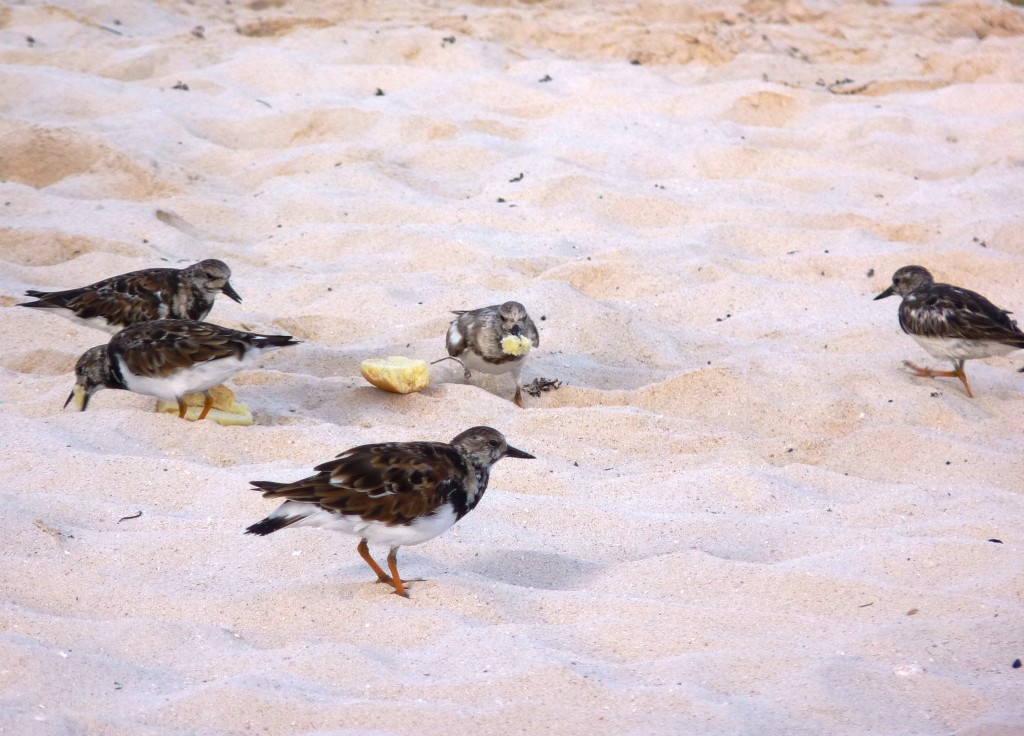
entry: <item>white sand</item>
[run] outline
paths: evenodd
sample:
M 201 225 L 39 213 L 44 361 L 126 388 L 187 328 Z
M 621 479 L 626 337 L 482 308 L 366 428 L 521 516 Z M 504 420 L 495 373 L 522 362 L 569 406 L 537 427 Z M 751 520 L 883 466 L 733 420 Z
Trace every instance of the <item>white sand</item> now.
M 939 734 L 1024 734 L 1024 626 L 1023 355 L 968 363 L 974 401 L 951 379 L 914 379 L 899 368 L 904 358 L 941 367 L 897 328 L 897 299 L 871 302 L 897 267 L 914 262 L 1024 314 L 1024 15 L 996 0 L 942 4 L 834 2 L 601 3 L 255 2 L 14 2 L 0 7 L 0 320 L 0 433 L 0 733 L 35 734 Z M 306 340 L 231 381 L 258 426 L 232 429 L 153 413 L 151 398 L 105 390 L 83 414 L 62 410 L 77 355 L 107 338 L 54 316 L 15 307 L 26 288 L 67 288 L 137 268 L 186 264 L 206 256 L 227 260 L 243 304 L 218 299 L 211 321 Z M 291 480 L 351 445 L 383 440 L 446 439 L 472 424 L 492 424 L 539 459 L 501 461 L 482 505 L 443 537 L 399 554 L 411 600 L 373 583 L 350 538 L 310 529 L 243 537 L 275 504 L 246 489 L 248 479 Z M 421 395 L 389 396 L 364 384 L 357 363 L 368 356 L 441 357 L 449 312 L 513 299 L 524 302 L 542 331 L 523 378 L 561 378 L 566 386 L 514 408 L 508 379 L 486 377 L 466 386 L 452 363 L 435 366 L 435 383 Z

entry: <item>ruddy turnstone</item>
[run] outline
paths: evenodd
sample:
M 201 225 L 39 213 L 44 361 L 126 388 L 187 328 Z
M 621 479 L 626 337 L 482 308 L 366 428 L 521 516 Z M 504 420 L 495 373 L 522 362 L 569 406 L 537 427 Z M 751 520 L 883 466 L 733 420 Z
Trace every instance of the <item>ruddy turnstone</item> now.
M 467 381 L 472 377 L 472 370 L 493 374 L 511 373 L 515 381 L 516 389 L 513 400 L 519 407 L 523 407 L 520 379 L 520 373 L 531 346 L 539 347 L 539 335 L 536 327 L 522 304 L 512 301 L 470 311 L 453 311 L 457 317 L 451 323 L 446 336 L 446 344 L 449 355 L 462 363 Z
M 208 391 L 239 371 L 252 365 L 263 353 L 299 343 L 287 335 L 263 335 L 240 331 L 208 323 L 184 320 L 157 320 L 131 326 L 117 333 L 107 344 L 94 347 L 84 353 L 75 365 L 76 385 L 64 406 L 76 398 L 80 411 L 85 410 L 93 393 L 102 388 L 123 389 L 178 403 L 179 417 L 184 418 L 187 408 L 183 400 L 185 394 L 202 391 L 207 397 L 199 420 L 205 419 L 212 405 L 212 399 Z
M 30 290 L 25 293 L 38 300 L 17 305 L 50 310 L 73 321 L 113 333 L 131 325 L 147 321 L 165 319 L 204 320 L 212 309 L 216 295 L 222 293 L 239 303 L 241 298 L 230 284 L 231 269 L 221 260 L 207 259 L 182 269 L 159 268 L 136 271 L 109 278 L 81 288 L 50 292 Z
M 246 534 L 266 535 L 290 526 L 313 526 L 339 531 L 361 538 L 356 550 L 377 575 L 379 581 L 393 586 L 397 594 L 408 597 L 397 567 L 398 547 L 420 544 L 440 535 L 479 504 L 486 490 L 491 466 L 503 457 L 531 459 L 535 456 L 509 446 L 501 433 L 489 427 L 477 426 L 460 433 L 450 443 L 432 442 L 383 443 L 357 446 L 314 468 L 318 474 L 290 483 L 250 481 L 265 497 L 287 499 L 271 515 L 247 528 Z M 387 559 L 391 575 L 387 575 L 370 554 L 367 543 L 383 544 L 391 548 Z
M 931 273 L 921 266 L 912 265 L 900 268 L 893 274 L 891 286 L 875 297 L 875 301 L 898 293 L 902 298 L 899 310 L 899 322 L 903 330 L 910 335 L 933 357 L 953 361 L 954 371 L 938 371 L 920 367 L 906 360 L 903 364 L 916 375 L 923 377 L 956 377 L 961 380 L 969 397 L 973 397 L 964 369 L 964 360 L 1007 354 L 1024 347 L 1024 334 L 1007 311 L 1000 308 L 978 293 L 943 283 L 935 283 Z

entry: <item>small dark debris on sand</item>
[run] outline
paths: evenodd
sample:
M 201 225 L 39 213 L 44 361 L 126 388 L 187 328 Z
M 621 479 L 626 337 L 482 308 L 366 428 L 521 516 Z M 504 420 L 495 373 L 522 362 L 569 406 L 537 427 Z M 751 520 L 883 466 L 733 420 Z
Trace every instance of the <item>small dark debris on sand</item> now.
M 563 383 L 557 379 L 549 379 L 538 377 L 524 387 L 529 395 L 536 397 L 540 397 L 541 393 L 559 389 Z

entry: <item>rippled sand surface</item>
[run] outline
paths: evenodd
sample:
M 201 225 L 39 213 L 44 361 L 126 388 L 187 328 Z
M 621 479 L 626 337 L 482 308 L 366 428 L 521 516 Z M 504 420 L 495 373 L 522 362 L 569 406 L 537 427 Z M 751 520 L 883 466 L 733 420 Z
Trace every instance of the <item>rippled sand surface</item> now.
M 1024 13 L 1004 2 L 483 2 L 83 2 L 15 2 L 0 8 L 0 425 L 0 733 L 24 735 L 337 734 L 1020 734 L 1024 709 L 1024 589 L 1023 354 L 968 363 L 975 400 L 955 380 L 914 378 L 900 369 L 905 359 L 940 367 L 897 327 L 896 300 L 873 302 L 896 268 L 912 263 L 1024 313 Z M 304 341 L 229 382 L 257 425 L 227 428 L 153 413 L 153 399 L 115 390 L 98 393 L 86 414 L 62 411 L 76 358 L 106 335 L 17 305 L 25 289 L 65 289 L 138 268 L 186 264 L 209 256 L 229 262 L 242 304 L 219 299 L 209 320 L 252 331 L 289 333 Z M 500 462 L 482 505 L 441 538 L 400 552 L 411 600 L 376 585 L 349 537 L 303 528 L 256 539 L 241 533 L 275 506 L 247 488 L 249 479 L 292 480 L 351 445 L 388 440 L 446 440 L 475 424 L 492 425 L 538 460 Z M 511 300 L 524 302 L 542 333 L 522 377 L 560 379 L 562 387 L 513 406 L 507 377 L 463 380 L 457 365 L 442 362 L 424 393 L 395 397 L 361 380 L 358 362 L 379 355 L 442 358 L 449 312 Z

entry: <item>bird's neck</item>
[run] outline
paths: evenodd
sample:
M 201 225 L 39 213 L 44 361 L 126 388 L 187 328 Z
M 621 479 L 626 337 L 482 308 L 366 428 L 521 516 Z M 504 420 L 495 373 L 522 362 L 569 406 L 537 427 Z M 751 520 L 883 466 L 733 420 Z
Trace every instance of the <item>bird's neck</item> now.
M 127 386 L 122 373 L 121 368 L 120 361 L 111 356 L 110 351 L 108 350 L 103 353 L 103 361 L 101 366 L 103 381 L 107 388 L 127 390 Z
M 480 466 L 467 460 L 468 472 L 464 486 L 464 493 L 458 494 L 459 498 L 453 498 L 457 518 L 461 518 L 476 507 L 484 495 L 489 479 L 490 466 Z
M 201 321 L 208 315 L 212 308 L 216 294 L 202 289 L 198 286 L 193 285 L 188 289 L 182 292 L 182 299 L 184 303 L 179 306 L 179 313 L 183 314 L 187 314 L 189 319 Z

